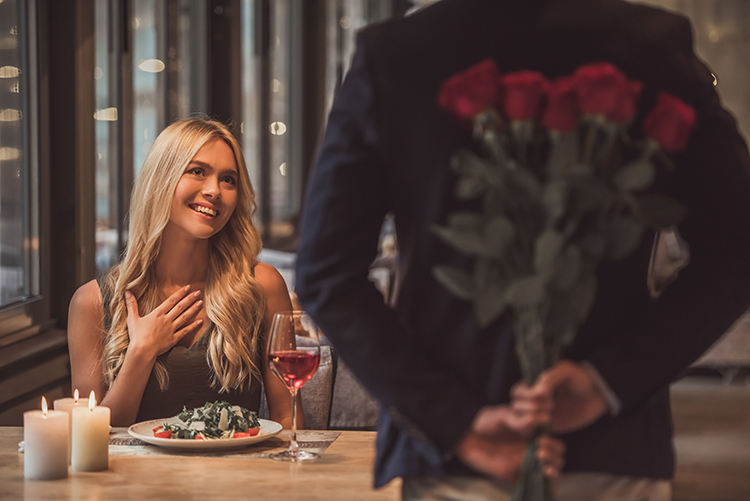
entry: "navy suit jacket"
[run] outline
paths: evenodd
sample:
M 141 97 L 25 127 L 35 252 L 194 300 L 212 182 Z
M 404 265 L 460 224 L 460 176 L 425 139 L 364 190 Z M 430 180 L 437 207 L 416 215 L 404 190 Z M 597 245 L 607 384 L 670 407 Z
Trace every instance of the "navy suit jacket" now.
M 491 56 L 503 73 L 525 69 L 537 70 L 550 78 L 570 74 L 583 63 L 607 60 L 644 85 L 639 107 L 640 118 L 653 107 L 658 91 L 668 91 L 695 107 L 698 123 L 687 150 L 675 157 L 677 171 L 658 181 L 660 190 L 680 200 L 690 211 L 678 229 L 691 248 L 691 262 L 656 302 L 649 298 L 646 284 L 651 238 L 626 260 L 603 263 L 598 270 L 599 288 L 593 309 L 566 357 L 592 363 L 622 403 L 622 412 L 567 436 L 567 469 L 670 479 L 674 468 L 668 385 L 728 328 L 750 303 L 750 158 L 732 117 L 721 107 L 710 71 L 694 56 L 690 23 L 682 16 L 617 0 L 444 0 L 416 14 L 363 29 L 351 68 L 335 100 L 308 188 L 297 263 L 297 294 L 356 375 L 381 403 L 376 469 L 376 486 L 397 476 L 463 474 L 469 471 L 452 453 L 480 407 L 509 401 L 508 388 L 520 378 L 511 335 L 504 318 L 484 330 L 477 326 L 469 303 L 455 298 L 434 280 L 430 271 L 437 263 L 469 268 L 469 262 L 442 243 L 429 231 L 432 224 L 445 224 L 447 214 L 463 206 L 452 197 L 456 179 L 449 169 L 449 158 L 458 148 L 472 146 L 471 133 L 436 105 L 439 87 L 447 78 Z M 367 278 L 385 213 L 394 212 L 399 246 L 399 274 L 394 302 L 388 306 Z

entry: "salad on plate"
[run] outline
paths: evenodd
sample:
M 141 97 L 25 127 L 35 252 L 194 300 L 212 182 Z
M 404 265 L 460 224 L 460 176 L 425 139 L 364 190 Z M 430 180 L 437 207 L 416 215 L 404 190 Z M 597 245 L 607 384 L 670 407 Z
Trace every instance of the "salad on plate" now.
M 189 410 L 186 408 L 177 416 L 178 422 L 165 422 L 152 430 L 154 438 L 208 440 L 242 438 L 255 436 L 259 433 L 261 426 L 257 413 L 240 406 L 234 406 L 224 401 L 218 401 L 211 403 L 207 403 L 202 407 Z

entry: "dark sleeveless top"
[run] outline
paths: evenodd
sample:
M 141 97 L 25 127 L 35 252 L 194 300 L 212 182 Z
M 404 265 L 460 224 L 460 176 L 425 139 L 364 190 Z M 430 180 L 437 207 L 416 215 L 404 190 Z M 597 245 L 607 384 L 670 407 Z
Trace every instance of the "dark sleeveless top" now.
M 207 360 L 207 348 L 213 326 L 209 326 L 191 347 L 176 346 L 157 358 L 164 364 L 169 376 L 168 388 L 162 392 L 154 371 L 151 373 L 141 401 L 136 420 L 137 422 L 174 416 L 182 411 L 184 406 L 189 409 L 202 406 L 207 402 L 221 400 L 256 411 L 260 408 L 261 388 L 260 381 L 254 377 L 249 388 L 244 391 L 232 390 L 222 393 L 211 385 L 213 371 Z M 108 307 L 113 292 L 108 285 L 104 275 L 97 278 L 104 306 L 104 327 L 108 331 L 111 324 L 111 317 Z

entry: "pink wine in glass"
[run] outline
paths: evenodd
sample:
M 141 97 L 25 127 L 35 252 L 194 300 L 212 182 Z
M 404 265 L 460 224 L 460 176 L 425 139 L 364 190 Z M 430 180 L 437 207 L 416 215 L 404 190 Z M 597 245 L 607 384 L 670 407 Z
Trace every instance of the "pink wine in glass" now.
M 274 352 L 268 355 L 270 368 L 277 376 L 281 378 L 290 389 L 298 390 L 311 378 L 318 368 L 320 356 L 318 351 L 311 351 L 296 350 L 292 351 L 282 351 Z

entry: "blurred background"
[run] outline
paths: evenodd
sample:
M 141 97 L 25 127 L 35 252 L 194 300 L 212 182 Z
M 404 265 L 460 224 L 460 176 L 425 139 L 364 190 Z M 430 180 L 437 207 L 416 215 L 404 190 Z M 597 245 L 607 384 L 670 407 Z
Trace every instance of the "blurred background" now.
M 333 98 L 348 69 L 357 30 L 372 22 L 403 16 L 432 2 L 405 0 L 0 0 L 0 424 L 20 424 L 22 411 L 37 407 L 42 393 L 50 400 L 70 394 L 66 335 L 67 305 L 76 288 L 116 263 L 128 237 L 126 216 L 131 186 L 156 135 L 173 120 L 201 112 L 229 124 L 242 145 L 258 196 L 257 224 L 266 243 L 262 258 L 279 268 L 291 289 L 294 283 L 293 267 L 301 201 L 310 165 Z M 750 0 L 650 0 L 646 3 L 683 13 L 693 21 L 696 50 L 714 71 L 717 91 L 747 137 L 750 130 Z M 743 319 L 696 367 L 726 381 L 745 384 L 750 364 L 749 320 Z M 384 222 L 381 254 L 370 276 L 387 297 L 390 293 L 397 249 L 391 219 Z

